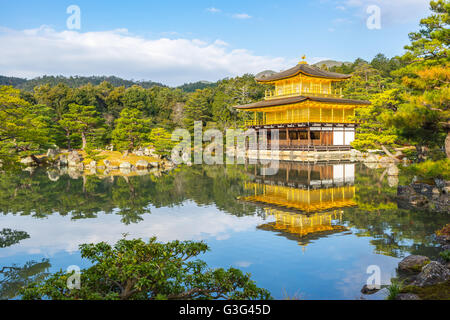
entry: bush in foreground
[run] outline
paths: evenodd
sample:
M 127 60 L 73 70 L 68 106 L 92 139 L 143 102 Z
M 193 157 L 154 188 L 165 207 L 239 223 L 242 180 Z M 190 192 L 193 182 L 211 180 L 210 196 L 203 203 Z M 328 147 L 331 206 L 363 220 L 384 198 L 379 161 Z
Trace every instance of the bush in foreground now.
M 270 293 L 266 290 L 257 287 L 248 274 L 243 274 L 239 269 L 208 269 L 206 263 L 200 260 L 191 259 L 209 250 L 208 246 L 202 242 L 182 242 L 176 241 L 164 244 L 157 242 L 156 238 L 151 238 L 148 243 L 140 239 L 132 240 L 122 239 L 113 246 L 103 242 L 98 244 L 84 244 L 80 246 L 82 257 L 89 260 L 94 264 L 89 268 L 81 271 L 81 289 L 68 290 L 67 281 L 71 275 L 61 271 L 52 275 L 43 281 L 30 285 L 22 290 L 22 299 L 29 300 L 51 299 L 56 300 L 153 300 L 158 299 L 179 300 L 202 299 L 208 300 L 217 299 L 256 299 L 260 300 L 271 299 Z

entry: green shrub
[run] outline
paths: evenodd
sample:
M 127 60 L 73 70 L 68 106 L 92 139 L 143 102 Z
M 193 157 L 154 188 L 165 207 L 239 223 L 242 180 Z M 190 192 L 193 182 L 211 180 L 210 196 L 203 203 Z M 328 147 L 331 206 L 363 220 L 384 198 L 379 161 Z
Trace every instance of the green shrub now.
M 429 160 L 422 163 L 414 164 L 404 169 L 406 171 L 416 175 L 424 179 L 441 178 L 446 180 L 450 180 L 450 159 L 446 159 L 437 161 L 433 161 Z
M 444 261 L 449 262 L 450 260 L 450 250 L 448 250 L 441 252 L 440 255 L 444 260 Z

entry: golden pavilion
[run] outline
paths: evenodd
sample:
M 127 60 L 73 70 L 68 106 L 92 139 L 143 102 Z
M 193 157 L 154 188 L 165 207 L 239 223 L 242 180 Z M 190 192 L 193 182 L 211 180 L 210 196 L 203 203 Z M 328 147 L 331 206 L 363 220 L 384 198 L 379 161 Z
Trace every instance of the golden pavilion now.
M 279 129 L 279 150 L 326 151 L 349 150 L 354 139 L 357 125 L 354 119 L 355 109 L 370 104 L 370 102 L 350 99 L 345 99 L 342 94 L 342 88 L 338 89 L 338 83 L 350 79 L 351 75 L 342 74 L 325 71 L 301 61 L 297 66 L 282 72 L 271 74 L 264 73 L 256 78 L 257 82 L 273 86 L 273 90 L 266 90 L 265 100 L 251 104 L 235 106 L 236 109 L 253 113 L 253 119 L 246 122 L 247 128 L 252 128 L 258 131 L 264 128 L 268 133 L 268 140 L 270 145 L 271 130 Z

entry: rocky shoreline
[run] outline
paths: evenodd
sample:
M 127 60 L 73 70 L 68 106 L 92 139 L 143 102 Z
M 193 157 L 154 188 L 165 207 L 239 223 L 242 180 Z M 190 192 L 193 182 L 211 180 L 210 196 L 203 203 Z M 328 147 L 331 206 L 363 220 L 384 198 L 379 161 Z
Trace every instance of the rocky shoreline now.
M 398 208 L 421 210 L 437 212 L 450 212 L 450 203 L 449 199 L 450 189 L 450 181 L 448 181 L 437 179 L 435 179 L 427 183 L 417 181 L 405 186 L 398 186 L 397 195 Z
M 49 149 L 46 155 L 39 156 L 37 161 L 31 157 L 26 157 L 20 161 L 23 166 L 25 166 L 27 171 L 31 171 L 37 167 L 48 167 L 49 177 L 58 175 L 53 173 L 59 172 L 62 174 L 67 173 L 72 176 L 89 175 L 112 176 L 119 175 L 128 176 L 145 174 L 163 172 L 172 170 L 177 167 L 170 159 L 166 159 L 155 153 L 155 150 L 148 148 L 143 148 L 130 153 L 126 152 L 124 153 L 108 151 L 100 151 L 94 156 L 86 154 L 86 152 L 79 150 L 68 151 L 68 150 Z
M 412 255 L 405 258 L 398 264 L 398 275 L 402 282 L 402 287 L 399 292 L 395 297 L 396 300 L 450 300 L 450 262 L 449 258 L 450 240 L 450 224 L 449 224 L 435 234 L 436 240 L 439 244 L 439 248 L 441 252 L 440 257 L 434 261 L 425 256 L 416 255 Z

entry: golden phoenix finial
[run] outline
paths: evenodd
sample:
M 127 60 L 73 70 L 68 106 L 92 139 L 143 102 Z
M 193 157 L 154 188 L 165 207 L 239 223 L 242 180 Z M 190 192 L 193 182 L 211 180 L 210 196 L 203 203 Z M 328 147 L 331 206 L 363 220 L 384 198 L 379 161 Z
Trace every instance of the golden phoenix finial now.
M 302 61 L 299 62 L 299 64 L 307 64 L 306 60 L 305 62 L 306 58 L 306 55 L 303 55 L 302 57 Z

